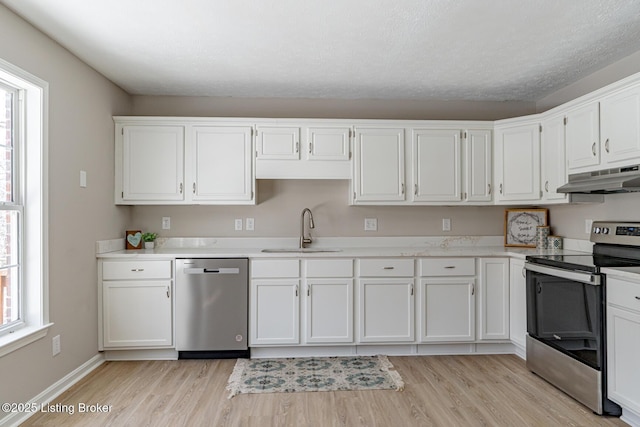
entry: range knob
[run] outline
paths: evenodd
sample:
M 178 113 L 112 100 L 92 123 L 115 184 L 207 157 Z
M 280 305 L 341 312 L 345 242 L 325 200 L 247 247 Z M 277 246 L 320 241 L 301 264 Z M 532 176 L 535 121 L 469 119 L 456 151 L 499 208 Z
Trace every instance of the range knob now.
M 606 227 L 605 226 L 602 230 L 602 233 L 605 234 L 609 234 L 610 229 Z
M 600 234 L 601 232 L 601 228 L 599 227 L 594 227 L 594 234 Z

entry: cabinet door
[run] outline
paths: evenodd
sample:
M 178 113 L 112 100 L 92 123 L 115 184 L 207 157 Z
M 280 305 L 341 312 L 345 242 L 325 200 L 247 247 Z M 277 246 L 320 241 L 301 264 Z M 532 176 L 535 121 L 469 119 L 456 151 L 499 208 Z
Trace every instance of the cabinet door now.
M 496 163 L 495 167 L 497 190 L 496 201 L 536 201 L 540 199 L 540 154 L 539 123 L 496 129 Z
M 609 167 L 618 167 L 639 163 L 640 159 L 640 86 L 636 86 L 605 98 L 600 102 L 601 114 L 601 136 L 600 140 L 604 149 L 603 160 Z
M 638 369 L 638 356 L 640 352 L 640 313 L 628 310 L 612 305 L 607 305 L 607 337 L 608 397 L 623 406 L 636 412 L 640 412 L 640 369 Z
M 122 127 L 122 177 L 123 181 L 122 194 L 123 201 L 179 201 L 184 200 L 184 185 L 183 181 L 184 171 L 184 126 L 174 126 L 152 125 L 147 126 L 137 125 L 127 125 Z
M 414 331 L 414 285 L 413 280 L 401 279 L 359 279 L 359 342 L 413 342 L 415 338 Z
M 465 146 L 464 153 L 465 157 L 464 164 L 465 166 L 463 172 L 465 176 L 465 182 L 464 197 L 466 201 L 475 202 L 486 202 L 492 200 L 492 135 L 491 131 L 485 130 L 470 130 L 465 133 Z
M 252 128 L 247 126 L 194 126 L 191 132 L 190 147 L 191 183 L 191 200 L 199 202 L 205 201 L 224 202 L 247 202 L 253 200 Z
M 385 129 L 361 128 L 356 130 L 354 174 L 354 198 L 356 203 L 360 201 L 373 201 L 377 202 L 394 201 L 405 201 L 405 178 L 404 129 Z
M 414 183 L 413 194 L 413 200 L 438 202 L 443 201 L 460 201 L 462 196 L 461 187 L 461 166 L 460 137 L 461 133 L 460 129 L 448 130 L 436 130 L 414 129 L 413 134 L 413 155 L 414 169 L 413 179 Z
M 421 279 L 420 284 L 421 293 L 420 297 L 421 307 L 421 342 L 456 342 L 473 341 L 475 337 L 475 278 L 465 278 L 445 278 Z
M 353 279 L 307 279 L 306 284 L 306 343 L 348 343 L 353 342 Z
M 296 160 L 300 158 L 300 127 L 259 126 L 257 126 L 257 155 L 259 159 L 286 160 Z
M 520 356 L 525 358 L 526 342 L 526 279 L 523 260 L 510 259 L 509 280 L 509 334 L 511 341 L 519 347 L 521 351 Z
M 541 161 L 542 183 L 543 199 L 547 201 L 566 200 L 566 194 L 556 192 L 557 188 L 567 183 L 567 179 L 565 155 L 565 128 L 563 116 L 556 116 L 545 121 L 542 126 L 541 143 L 542 156 Z
M 272 280 L 252 280 L 250 291 L 250 345 L 299 344 L 299 281 L 287 279 L 274 279 Z
M 348 161 L 350 156 L 350 142 L 351 128 L 347 127 L 309 127 L 307 130 L 308 160 L 341 160 Z
M 586 170 L 592 170 L 600 164 L 599 108 L 599 104 L 596 102 L 568 112 L 566 116 L 566 126 L 567 162 L 569 174 Z
M 103 348 L 124 348 L 167 347 L 172 345 L 172 314 L 171 281 L 104 281 L 102 285 L 103 297 Z
M 484 258 L 480 260 L 480 271 L 478 295 L 479 295 L 479 310 L 478 317 L 479 339 L 483 340 L 500 339 L 509 339 L 510 335 L 509 328 L 509 259 L 503 258 Z

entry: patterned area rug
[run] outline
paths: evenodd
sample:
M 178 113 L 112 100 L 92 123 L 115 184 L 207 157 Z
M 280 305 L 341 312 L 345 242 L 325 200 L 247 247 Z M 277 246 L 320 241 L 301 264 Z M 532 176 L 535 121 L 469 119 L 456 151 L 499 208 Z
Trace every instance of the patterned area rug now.
M 351 357 L 286 358 L 278 359 L 238 359 L 234 369 L 228 381 L 227 389 L 230 393 L 229 398 L 241 393 L 298 392 L 323 391 L 389 389 L 400 391 L 404 388 L 403 380 L 385 356 L 355 356 Z

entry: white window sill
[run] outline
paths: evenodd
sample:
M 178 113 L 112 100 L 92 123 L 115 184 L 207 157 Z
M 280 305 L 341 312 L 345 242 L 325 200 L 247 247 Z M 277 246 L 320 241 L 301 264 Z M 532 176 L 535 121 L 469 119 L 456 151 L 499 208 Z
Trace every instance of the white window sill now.
M 54 324 L 50 323 L 40 326 L 25 327 L 13 332 L 0 337 L 0 358 L 27 345 L 40 339 L 46 336 L 50 327 Z

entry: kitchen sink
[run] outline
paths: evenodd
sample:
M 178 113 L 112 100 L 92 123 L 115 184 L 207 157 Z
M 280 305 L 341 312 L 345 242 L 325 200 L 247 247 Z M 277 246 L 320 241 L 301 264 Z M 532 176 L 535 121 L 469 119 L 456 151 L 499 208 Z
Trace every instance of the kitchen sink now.
M 321 248 L 269 248 L 267 249 L 263 249 L 262 252 L 267 253 L 311 253 L 332 252 L 339 252 L 343 249 Z

